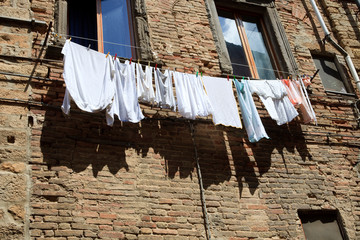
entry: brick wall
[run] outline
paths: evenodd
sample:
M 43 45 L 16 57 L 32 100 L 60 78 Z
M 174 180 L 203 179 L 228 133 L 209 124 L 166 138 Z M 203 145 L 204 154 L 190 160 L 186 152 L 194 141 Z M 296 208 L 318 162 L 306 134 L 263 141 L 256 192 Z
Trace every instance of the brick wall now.
M 1 102 L 0 107 L 0 183 L 0 239 L 11 239 L 206 239 L 204 221 L 194 151 L 189 122 L 170 112 L 142 105 L 147 118 L 139 124 L 121 123 L 117 120 L 112 128 L 106 125 L 104 113 L 94 114 L 81 113 L 73 104 L 70 117 L 64 117 L 60 109 L 65 90 L 62 75 L 62 62 L 46 62 L 36 65 L 33 75 L 49 79 L 32 79 L 29 89 L 24 92 L 28 78 L 0 75 Z M 359 132 L 352 106 L 353 98 L 326 95 L 320 79 L 316 77 L 312 86 L 311 100 L 318 117 L 318 125 L 305 125 L 298 119 L 285 126 L 278 126 L 269 117 L 259 101 L 257 105 L 270 139 L 254 144 L 248 142 L 245 131 L 221 126 L 214 126 L 209 118 L 195 121 L 195 141 L 201 168 L 212 239 L 305 239 L 297 209 L 339 209 L 349 239 L 360 239 L 360 180 L 354 168 L 359 159 Z M 187 72 L 201 71 L 208 75 L 217 76 L 221 74 L 204 0 L 146 1 L 152 50 L 155 58 L 162 61 L 164 66 Z M 320 51 L 323 47 L 319 42 L 323 34 L 308 1 L 276 1 L 276 7 L 284 27 L 301 74 L 312 74 L 316 69 L 311 57 L 311 51 Z M 357 10 L 356 5 L 348 1 L 322 0 L 317 3 L 323 13 L 328 13 L 326 23 L 336 39 L 352 56 L 356 66 L 359 70 Z M 0 23 L 0 54 L 37 58 L 47 29 L 19 22 Z M 24 19 L 31 17 L 48 22 L 54 20 L 54 1 L 17 1 L 0 1 L 0 16 L 20 16 Z M 25 58 L 13 58 L 0 56 L 0 71 L 31 75 L 35 62 Z M 328 44 L 324 47 L 327 52 L 339 54 Z M 11 15 L 3 14 L 4 8 L 15 13 Z

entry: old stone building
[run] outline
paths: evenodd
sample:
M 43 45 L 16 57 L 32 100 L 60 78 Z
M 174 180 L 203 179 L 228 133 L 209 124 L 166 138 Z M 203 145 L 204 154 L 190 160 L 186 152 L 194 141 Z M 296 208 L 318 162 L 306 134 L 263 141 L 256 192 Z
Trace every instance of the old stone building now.
M 107 126 L 104 112 L 93 114 L 82 112 L 73 104 L 70 117 L 64 116 L 60 108 L 65 91 L 61 50 L 65 38 L 72 36 L 73 41 L 80 41 L 79 36 L 99 39 L 89 47 L 101 49 L 100 29 L 106 37 L 106 1 L 40 0 L 0 0 L 0 239 L 55 239 L 59 240 L 82 239 L 219 239 L 243 240 L 248 239 L 304 239 L 330 235 L 335 239 L 360 239 L 360 168 L 359 91 L 355 83 L 356 78 L 337 43 L 351 58 L 358 73 L 360 69 L 360 11 L 355 0 L 316 0 L 315 2 L 335 44 L 328 41 L 310 0 L 118 0 L 125 3 L 127 16 L 115 27 L 128 26 L 129 45 L 133 45 L 129 54 L 142 63 L 188 73 L 200 72 L 209 76 L 245 75 L 256 79 L 266 75 L 257 64 L 257 56 L 261 43 L 265 46 L 274 68 L 272 74 L 278 78 L 312 75 L 320 69 L 307 91 L 317 116 L 317 125 L 313 123 L 304 124 L 300 116 L 288 124 L 278 126 L 255 95 L 254 99 L 270 140 L 264 139 L 256 143 L 250 143 L 245 130 L 213 124 L 210 117 L 190 121 L 171 111 L 141 104 L 145 119 L 138 124 L 117 122 L 111 127 Z M 94 37 L 73 30 L 75 25 L 82 29 L 93 23 L 88 19 L 81 25 L 83 15 L 94 17 Z M 235 25 L 239 31 L 229 35 L 223 27 L 226 21 Z M 251 56 L 255 64 L 235 65 Z M 239 43 L 247 52 L 247 58 L 240 58 Z M 111 43 L 122 43 L 114 39 Z

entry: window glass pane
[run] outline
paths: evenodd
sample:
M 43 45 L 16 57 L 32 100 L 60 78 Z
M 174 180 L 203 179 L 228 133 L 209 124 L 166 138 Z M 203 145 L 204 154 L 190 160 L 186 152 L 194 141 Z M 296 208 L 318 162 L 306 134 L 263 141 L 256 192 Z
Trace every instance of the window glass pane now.
M 97 40 L 97 33 L 96 10 L 96 0 L 72 0 L 68 2 L 68 10 L 69 22 L 68 27 L 69 31 L 69 35 L 73 36 L 72 41 L 87 47 L 90 43 L 92 49 L 97 50 L 97 42 L 95 41 L 88 40 L 76 38 L 76 36 L 86 38 L 93 39 Z
M 306 221 L 308 222 L 303 222 L 303 227 L 307 240 L 339 240 L 343 239 L 341 235 L 339 227 L 336 220 L 324 219 L 319 220 L 313 219 L 311 220 Z
M 233 71 L 235 75 L 243 76 L 247 76 L 251 77 L 250 68 L 249 70 L 248 64 L 242 44 L 236 23 L 233 17 L 227 13 L 219 11 L 219 19 L 224 37 L 228 52 L 232 63 Z
M 103 37 L 104 41 L 115 43 L 123 44 L 128 46 L 123 46 L 113 44 L 109 44 L 104 42 L 104 53 L 110 52 L 113 55 L 117 54 L 118 56 L 126 58 L 132 58 L 132 50 L 129 46 L 132 45 L 131 37 L 130 24 L 130 18 L 127 4 L 127 0 L 102 0 L 101 3 L 102 16 L 103 26 Z
M 319 69 L 320 69 L 319 74 L 325 90 L 336 91 L 336 92 L 347 93 L 346 89 L 333 59 L 320 56 L 313 56 L 313 59 L 318 70 Z
M 305 213 L 299 212 L 299 217 L 300 217 L 304 232 L 307 240 L 340 240 L 344 239 L 340 228 L 337 220 L 337 216 L 335 211 L 326 211 L 316 210 L 314 211 L 310 211 Z
M 264 40 L 259 22 L 254 18 L 249 18 L 243 19 L 244 28 L 248 39 L 251 50 L 259 76 L 262 79 L 277 79 L 272 65 L 271 59 Z

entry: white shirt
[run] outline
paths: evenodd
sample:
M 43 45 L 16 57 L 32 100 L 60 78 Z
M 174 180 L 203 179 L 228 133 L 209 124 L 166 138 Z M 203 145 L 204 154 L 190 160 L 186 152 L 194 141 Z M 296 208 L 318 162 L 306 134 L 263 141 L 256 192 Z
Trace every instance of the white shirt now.
M 82 110 L 88 112 L 98 112 L 102 110 L 110 108 L 115 92 L 114 83 L 112 79 L 114 75 L 114 68 L 111 57 L 106 58 L 106 55 L 90 49 L 89 50 L 85 47 L 67 40 L 62 50 L 62 54 L 64 54 L 64 72 L 63 74 L 66 85 L 66 90 L 62 107 L 61 108 L 65 114 L 69 114 L 70 108 L 70 98 L 74 100 L 77 106 Z
M 155 98 L 155 102 L 162 108 L 169 108 L 173 110 L 174 112 L 176 109 L 176 104 L 173 90 L 172 81 L 172 72 L 166 69 L 164 75 L 159 69 L 155 69 L 155 85 L 156 89 Z
M 116 91 L 115 94 L 114 101 L 109 112 L 110 117 L 106 119 L 108 125 L 112 126 L 114 121 L 114 115 L 117 115 L 120 121 L 136 123 L 140 121 L 144 118 L 138 102 L 137 95 L 135 79 L 135 64 L 129 64 L 129 60 L 122 64 L 117 58 L 115 61 L 115 87 Z
M 271 118 L 275 120 L 279 126 L 291 121 L 298 115 L 298 113 L 289 99 L 287 95 L 287 92 L 283 84 L 280 80 L 254 80 L 249 82 L 250 91 L 257 94 L 260 98 L 268 112 Z
M 138 99 L 142 102 L 154 104 L 155 98 L 155 94 L 152 82 L 152 77 L 153 67 L 147 66 L 146 65 L 145 72 L 144 72 L 142 68 L 141 64 L 136 64 L 137 82 L 137 95 Z
M 238 128 L 242 128 L 242 125 L 240 119 L 238 107 L 234 97 L 232 85 L 232 81 L 229 81 L 225 78 L 221 78 L 205 76 L 204 75 L 203 80 L 207 94 L 211 103 L 213 110 L 213 122 L 216 124 L 221 124 L 227 126 L 232 126 Z

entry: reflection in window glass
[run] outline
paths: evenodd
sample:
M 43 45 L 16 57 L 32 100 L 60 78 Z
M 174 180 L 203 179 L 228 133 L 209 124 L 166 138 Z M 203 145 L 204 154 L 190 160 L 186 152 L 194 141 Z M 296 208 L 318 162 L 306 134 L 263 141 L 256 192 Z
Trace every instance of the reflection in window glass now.
M 225 41 L 227 47 L 231 62 L 236 64 L 232 64 L 234 75 L 247 76 L 251 77 L 250 69 L 249 69 L 247 60 L 244 51 L 242 43 L 239 34 L 235 20 L 231 18 L 219 16 L 219 19 L 224 37 Z
M 337 211 L 329 210 L 324 211 L 320 210 L 310 210 L 308 211 L 299 211 L 298 213 L 301 220 L 302 226 L 307 240 L 343 240 L 344 236 L 343 232 L 340 227 L 337 218 Z
M 266 47 L 265 42 L 261 30 L 259 22 L 252 18 L 248 18 L 245 20 L 243 20 L 244 27 L 255 63 L 260 79 L 276 79 L 276 78 L 271 61 L 269 53 Z
M 334 91 L 342 93 L 347 93 L 347 91 L 340 75 L 335 63 L 333 59 L 321 56 L 313 56 L 313 59 L 318 70 L 319 69 L 320 69 L 319 74 L 323 85 L 325 89 L 325 90 Z
M 103 27 L 104 53 L 109 52 L 114 55 L 116 53 L 118 56 L 126 58 L 132 58 L 132 50 L 129 46 L 132 45 L 129 19 L 131 19 L 129 15 L 127 0 L 102 0 L 101 4 Z M 123 44 L 128 46 L 124 46 L 105 43 L 108 42 Z

